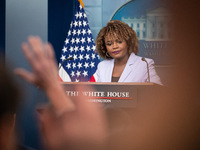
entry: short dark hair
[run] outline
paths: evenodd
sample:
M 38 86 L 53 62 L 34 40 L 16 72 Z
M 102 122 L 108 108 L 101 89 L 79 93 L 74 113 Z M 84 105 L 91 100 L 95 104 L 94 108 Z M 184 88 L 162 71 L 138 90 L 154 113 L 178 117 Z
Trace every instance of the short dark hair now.
M 103 27 L 100 31 L 97 37 L 96 42 L 96 47 L 99 54 L 102 58 L 107 59 L 112 59 L 112 57 L 108 57 L 106 54 L 107 51 L 105 43 L 105 37 L 108 35 L 115 36 L 116 34 L 117 38 L 127 41 L 126 42 L 128 47 L 128 51 L 130 55 L 133 51 L 136 55 L 138 52 L 139 47 L 138 38 L 136 32 L 127 24 L 119 20 L 112 20 L 107 23 L 107 26 Z

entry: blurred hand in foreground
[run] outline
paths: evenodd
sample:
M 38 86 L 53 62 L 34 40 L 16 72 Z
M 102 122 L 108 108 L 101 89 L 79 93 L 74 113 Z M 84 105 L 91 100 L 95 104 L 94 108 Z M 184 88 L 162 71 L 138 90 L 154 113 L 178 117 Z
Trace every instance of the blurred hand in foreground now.
M 46 91 L 54 85 L 58 83 L 58 72 L 54 54 L 53 48 L 50 43 L 43 43 L 39 37 L 36 37 L 30 36 L 27 43 L 23 43 L 22 45 L 22 49 L 27 59 L 31 66 L 33 72 L 29 72 L 24 69 L 16 69 L 16 73 L 27 81 L 41 88 Z
M 107 129 L 105 115 L 103 109 L 100 104 L 88 102 L 88 97 L 83 96 L 81 94 L 72 101 L 65 93 L 63 88 L 58 80 L 58 71 L 52 46 L 48 43 L 43 43 L 39 37 L 30 36 L 27 42 L 22 44 L 22 49 L 26 57 L 32 68 L 32 72 L 28 72 L 27 70 L 20 68 L 16 69 L 15 73 L 27 81 L 33 84 L 42 88 L 47 95 L 51 103 L 52 107 L 48 107 L 44 109 L 40 112 L 40 118 L 42 133 L 44 135 L 46 146 L 47 148 L 52 150 L 69 149 L 95 149 L 104 147 L 104 143 L 106 138 Z M 82 91 L 83 87 L 78 89 L 78 91 Z
M 96 103 L 88 102 L 88 98 L 81 94 L 84 87 L 80 88 L 76 90 L 79 91 L 79 96 L 75 97 L 73 101 L 76 107 L 75 111 L 65 111 L 59 116 L 49 107 L 45 109 L 40 114 L 41 127 L 44 138 L 45 145 L 47 145 L 47 149 L 54 150 L 62 150 L 66 149 L 79 150 L 94 150 L 92 149 L 101 150 L 105 150 L 106 143 L 107 137 L 106 132 L 107 134 L 107 128 L 105 116 L 104 111 L 100 104 Z

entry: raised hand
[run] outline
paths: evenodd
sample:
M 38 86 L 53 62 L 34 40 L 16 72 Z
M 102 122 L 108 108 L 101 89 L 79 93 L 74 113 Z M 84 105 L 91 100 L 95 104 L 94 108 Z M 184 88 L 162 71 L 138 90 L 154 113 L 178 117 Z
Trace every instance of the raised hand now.
M 55 59 L 54 54 L 53 48 L 50 43 L 42 43 L 41 39 L 39 37 L 35 37 L 31 36 L 28 38 L 28 42 L 22 44 L 22 49 L 26 57 L 32 68 L 32 72 L 29 72 L 23 69 L 17 69 L 16 68 L 15 73 L 23 78 L 29 82 L 38 86 L 45 90 L 49 88 L 48 87 L 53 85 L 58 82 L 58 73 Z

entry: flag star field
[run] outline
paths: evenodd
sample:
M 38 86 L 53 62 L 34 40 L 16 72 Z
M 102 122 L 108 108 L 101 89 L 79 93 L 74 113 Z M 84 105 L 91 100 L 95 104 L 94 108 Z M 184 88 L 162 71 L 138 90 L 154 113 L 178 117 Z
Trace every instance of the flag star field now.
M 99 55 L 95 52 L 96 48 L 92 34 L 88 22 L 87 17 L 83 8 L 81 4 L 77 0 L 76 3 L 75 14 L 73 20 L 70 25 L 70 28 L 68 32 L 66 40 L 64 41 L 64 45 L 61 54 L 59 66 L 60 67 L 59 71 L 59 75 L 62 81 L 67 82 L 67 81 L 76 82 L 86 82 L 90 80 L 90 79 L 96 71 L 98 63 L 99 63 L 100 59 Z M 71 60 L 65 60 L 68 58 L 72 58 L 70 57 L 74 58 Z

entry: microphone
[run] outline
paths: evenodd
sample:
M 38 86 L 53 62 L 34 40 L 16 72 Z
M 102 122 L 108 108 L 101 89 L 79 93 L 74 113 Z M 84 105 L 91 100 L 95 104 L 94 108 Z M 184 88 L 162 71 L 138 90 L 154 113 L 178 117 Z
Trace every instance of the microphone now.
M 63 64 L 64 63 L 69 60 L 73 60 L 73 57 L 69 57 L 67 58 L 63 61 L 62 62 L 59 68 L 59 71 L 60 69 Z
M 148 82 L 150 82 L 149 67 L 148 63 L 144 57 L 143 56 L 141 60 L 146 62 L 147 66 L 148 79 Z

